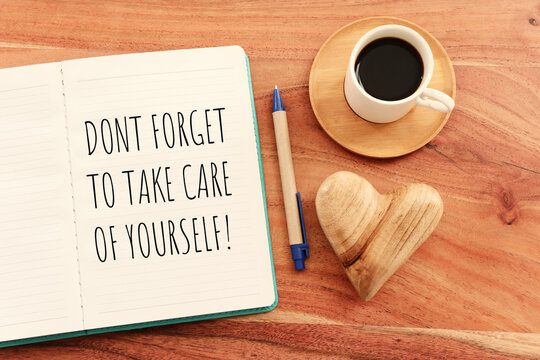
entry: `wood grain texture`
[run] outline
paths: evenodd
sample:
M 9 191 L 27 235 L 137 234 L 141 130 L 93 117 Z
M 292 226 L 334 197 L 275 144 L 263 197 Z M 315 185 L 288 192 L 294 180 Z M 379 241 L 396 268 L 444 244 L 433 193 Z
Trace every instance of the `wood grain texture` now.
M 351 108 L 344 94 L 344 75 L 347 69 L 351 51 L 362 36 L 375 27 L 391 24 L 397 24 L 411 28 L 420 34 L 428 43 L 433 53 L 434 69 L 429 87 L 450 95 L 454 100 L 456 92 L 455 76 L 452 63 L 442 45 L 426 30 L 411 22 L 393 17 L 373 17 L 362 19 L 348 24 L 331 35 L 321 47 L 312 64 L 309 81 L 309 95 L 313 111 L 323 130 L 340 145 L 358 154 L 378 158 L 388 158 L 400 156 L 413 152 L 426 144 L 436 136 L 445 125 L 451 114 L 438 112 L 428 108 L 417 106 L 399 120 L 390 123 L 378 124 L 361 120 Z
M 295 351 L 298 357 L 404 358 L 539 358 L 540 350 L 540 117 L 540 4 L 538 0 L 508 1 L 346 1 L 144 2 L 110 1 L 101 3 L 72 1 L 33 2 L 1 0 L 0 5 L 0 66 L 4 67 L 108 54 L 235 44 L 242 45 L 250 56 L 260 132 L 280 303 L 276 311 L 260 315 L 86 337 L 0 350 L 0 358 L 19 359 L 47 357 L 64 358 L 113 358 L 250 357 L 273 358 L 289 356 Z M 323 41 L 338 28 L 358 18 L 381 15 L 397 16 L 419 24 L 440 40 L 454 63 L 457 87 L 456 107 L 441 133 L 425 147 L 400 159 L 377 160 L 360 157 L 340 147 L 322 131 L 311 110 L 307 84 L 312 61 Z M 433 235 L 386 284 L 370 303 L 360 303 L 317 221 L 314 204 L 316 191 L 324 178 L 340 169 L 359 173 L 383 192 L 411 182 L 425 182 L 440 192 L 446 211 Z M 290 134 L 299 190 L 302 194 L 312 254 L 306 272 L 295 274 L 290 260 L 271 113 L 271 90 L 276 82 L 281 87 L 291 123 Z
M 340 171 L 331 175 L 323 181 L 317 193 L 315 202 L 317 215 L 322 229 L 340 261 L 349 279 L 362 300 L 370 300 L 381 288 L 384 284 L 410 257 L 424 242 L 431 234 L 436 227 L 443 213 L 443 204 L 440 196 L 436 190 L 425 184 L 415 183 L 396 189 L 389 193 L 381 194 L 366 180 L 354 173 L 346 171 Z

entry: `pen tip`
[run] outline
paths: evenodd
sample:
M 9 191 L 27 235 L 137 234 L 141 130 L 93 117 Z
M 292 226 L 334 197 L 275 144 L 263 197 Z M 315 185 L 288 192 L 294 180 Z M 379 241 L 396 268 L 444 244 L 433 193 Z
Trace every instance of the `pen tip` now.
M 273 112 L 280 111 L 284 111 L 285 109 L 285 107 L 282 101 L 278 87 L 275 84 L 273 95 Z

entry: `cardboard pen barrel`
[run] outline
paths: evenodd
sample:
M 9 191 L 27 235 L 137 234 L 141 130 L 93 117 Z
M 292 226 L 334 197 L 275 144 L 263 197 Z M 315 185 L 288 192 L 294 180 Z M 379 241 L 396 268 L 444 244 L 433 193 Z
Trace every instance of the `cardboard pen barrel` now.
M 287 119 L 285 111 L 277 111 L 273 113 L 273 119 L 279 165 L 286 218 L 289 241 L 290 245 L 298 244 L 302 244 L 303 240 L 301 228 L 297 198 L 296 194 L 297 192 L 289 136 Z

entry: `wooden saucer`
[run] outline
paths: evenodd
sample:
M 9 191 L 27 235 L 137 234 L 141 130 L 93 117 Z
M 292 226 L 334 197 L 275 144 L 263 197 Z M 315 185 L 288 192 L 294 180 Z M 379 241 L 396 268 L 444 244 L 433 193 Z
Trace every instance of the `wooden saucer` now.
M 426 30 L 408 21 L 391 17 L 371 17 L 348 24 L 333 34 L 323 45 L 316 56 L 311 69 L 309 84 L 310 101 L 314 112 L 321 126 L 332 139 L 349 150 L 362 155 L 378 158 L 390 158 L 404 155 L 419 149 L 435 137 L 444 126 L 450 115 L 426 108 L 416 107 L 404 117 L 392 123 L 382 124 L 372 123 L 361 118 L 350 109 L 344 95 L 343 84 L 345 73 L 350 55 L 355 44 L 362 35 L 374 27 L 387 24 L 399 24 L 412 28 L 424 37 L 430 46 L 434 57 L 434 72 L 429 87 L 442 91 L 454 98 L 456 93 L 455 76 L 451 61 L 441 44 Z

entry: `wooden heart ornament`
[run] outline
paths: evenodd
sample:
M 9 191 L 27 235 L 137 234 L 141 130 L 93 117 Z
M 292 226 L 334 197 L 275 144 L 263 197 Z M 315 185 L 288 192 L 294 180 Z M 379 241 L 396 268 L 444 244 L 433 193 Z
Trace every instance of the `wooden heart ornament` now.
M 388 279 L 414 252 L 429 236 L 438 224 L 443 212 L 442 199 L 436 190 L 426 184 L 411 184 L 387 194 L 379 194 L 367 180 L 353 173 L 344 171 L 335 173 L 324 180 L 318 191 L 316 199 L 316 209 L 320 224 L 358 294 L 364 300 L 370 300 Z

